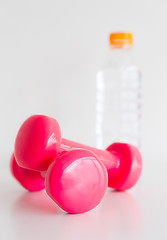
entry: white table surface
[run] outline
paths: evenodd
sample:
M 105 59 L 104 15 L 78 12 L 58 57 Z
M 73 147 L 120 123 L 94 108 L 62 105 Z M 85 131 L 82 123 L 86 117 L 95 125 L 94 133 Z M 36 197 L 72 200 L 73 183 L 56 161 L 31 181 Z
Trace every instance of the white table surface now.
M 58 239 L 63 240 L 70 239 L 75 240 L 90 239 L 103 240 L 107 239 L 122 240 L 164 239 L 167 239 L 167 191 L 166 186 L 167 180 L 167 176 L 165 167 L 161 166 L 149 172 L 145 169 L 139 183 L 132 189 L 126 192 L 119 192 L 108 189 L 103 200 L 100 205 L 93 210 L 87 213 L 75 215 L 66 213 L 56 206 L 56 204 L 48 197 L 44 191 L 34 193 L 30 193 L 24 190 L 15 180 L 11 175 L 9 169 L 1 169 L 0 174 L 0 239 L 5 240 L 29 240 Z

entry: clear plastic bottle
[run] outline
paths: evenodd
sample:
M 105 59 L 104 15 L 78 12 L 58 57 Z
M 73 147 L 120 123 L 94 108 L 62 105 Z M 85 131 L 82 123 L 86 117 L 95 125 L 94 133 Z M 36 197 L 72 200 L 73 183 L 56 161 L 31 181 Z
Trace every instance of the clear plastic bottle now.
M 106 60 L 103 67 L 97 74 L 96 87 L 97 92 L 96 97 L 96 146 L 99 148 L 104 148 L 108 146 L 114 142 L 124 142 L 133 144 L 140 148 L 141 146 L 141 73 L 137 67 L 133 62 L 132 53 L 133 37 L 132 33 L 121 32 L 117 33 L 110 33 L 110 46 L 111 50 L 110 55 Z

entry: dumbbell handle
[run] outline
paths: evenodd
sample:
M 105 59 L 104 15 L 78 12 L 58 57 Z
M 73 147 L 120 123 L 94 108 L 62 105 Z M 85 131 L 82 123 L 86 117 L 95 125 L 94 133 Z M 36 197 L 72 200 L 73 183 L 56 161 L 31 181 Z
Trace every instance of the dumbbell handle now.
M 60 147 L 60 154 L 71 149 L 72 148 L 81 148 L 87 150 L 89 150 L 95 154 L 98 158 L 105 166 L 107 170 L 114 170 L 115 167 L 115 171 L 119 166 L 119 158 L 118 153 L 114 152 L 110 153 L 109 151 L 105 150 L 103 150 L 89 146 L 82 144 L 69 140 L 62 138 L 61 144 Z

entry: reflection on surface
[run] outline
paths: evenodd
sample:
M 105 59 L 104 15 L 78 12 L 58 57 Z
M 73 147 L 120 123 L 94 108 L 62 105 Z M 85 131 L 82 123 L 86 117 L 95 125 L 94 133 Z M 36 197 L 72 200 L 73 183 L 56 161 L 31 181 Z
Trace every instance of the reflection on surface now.
M 140 206 L 138 203 L 129 192 L 124 192 L 114 191 L 108 190 L 108 192 L 105 197 L 103 203 L 99 209 L 98 218 L 101 222 L 100 224 L 103 230 L 103 236 L 105 236 L 107 240 L 109 236 L 111 237 L 115 237 L 119 239 L 135 239 L 135 240 L 139 238 L 141 223 L 141 211 Z
M 59 209 L 55 203 L 48 197 L 44 191 L 40 191 L 42 192 L 26 192 L 18 198 L 14 205 L 14 211 L 16 211 L 18 213 L 23 213 L 28 214 L 26 213 L 33 214 L 49 214 L 56 215 L 60 213 L 61 213 L 61 209 Z
M 30 193 L 28 192 L 19 197 L 14 204 L 12 210 L 12 222 L 14 239 L 32 239 L 50 239 L 58 239 L 62 240 L 69 239 L 79 240 L 86 239 L 126 239 L 130 240 L 139 239 L 141 218 L 140 206 L 130 193 L 126 192 L 119 192 L 108 190 L 101 204 L 95 209 L 89 212 L 82 214 L 68 214 L 64 212 L 47 196 L 45 192 Z

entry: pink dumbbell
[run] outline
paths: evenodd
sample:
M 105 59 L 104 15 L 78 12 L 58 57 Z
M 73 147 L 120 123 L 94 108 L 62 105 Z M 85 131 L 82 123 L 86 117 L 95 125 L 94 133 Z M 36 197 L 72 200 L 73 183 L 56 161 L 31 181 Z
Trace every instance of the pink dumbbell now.
M 107 170 L 108 174 L 108 186 L 114 188 L 118 190 L 125 190 L 130 188 L 135 185 L 140 176 L 142 169 L 142 159 L 139 151 L 136 147 L 129 144 L 121 143 L 115 143 L 109 146 L 106 150 L 102 150 L 87 146 L 64 139 L 61 139 L 61 133 L 60 128 L 58 122 L 54 119 L 46 116 L 40 115 L 34 115 L 29 118 L 24 122 L 19 131 L 16 138 L 15 145 L 15 154 L 16 160 L 19 166 L 33 170 L 40 171 L 46 171 L 50 164 L 56 157 L 72 148 L 79 148 L 86 149 L 94 153 L 97 157 L 105 166 Z
M 109 146 L 106 150 L 103 150 L 88 146 L 75 142 L 67 140 L 68 139 L 62 139 L 61 142 L 60 149 L 60 153 L 62 153 L 67 150 L 75 148 L 79 148 L 86 149 L 94 153 L 98 158 L 105 166 L 107 170 L 108 174 L 108 187 L 109 187 L 122 191 L 126 190 L 134 186 L 138 180 L 141 174 L 142 168 L 142 158 L 138 148 L 132 145 L 124 143 L 114 143 Z
M 56 161 L 52 162 L 48 169 L 42 177 L 40 172 L 23 168 L 18 165 L 15 159 L 14 155 L 12 155 L 10 165 L 11 171 L 13 175 L 23 187 L 30 191 L 37 191 L 42 190 L 46 185 L 46 191 L 51 198 L 64 210 L 70 213 L 80 213 L 88 211 L 92 209 L 98 205 L 101 201 L 106 191 L 108 180 L 107 172 L 104 166 L 97 158 L 94 154 L 89 151 L 80 149 L 72 150 L 67 152 L 61 156 L 57 157 Z

